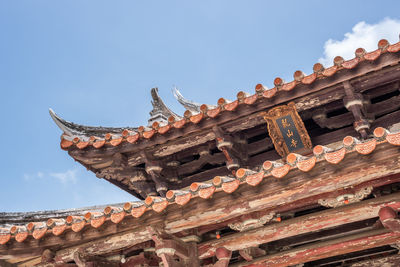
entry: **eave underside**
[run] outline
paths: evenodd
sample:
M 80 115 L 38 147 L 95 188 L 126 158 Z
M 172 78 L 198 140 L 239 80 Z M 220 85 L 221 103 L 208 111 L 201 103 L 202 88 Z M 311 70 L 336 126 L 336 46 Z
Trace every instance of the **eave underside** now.
M 314 145 L 324 145 L 338 141 L 347 135 L 364 138 L 355 128 L 358 122 L 352 111 L 345 108 L 346 91 L 345 87 L 346 81 L 352 87 L 353 93 L 364 103 L 361 108 L 365 117 L 358 118 L 369 123 L 367 134 L 371 134 L 372 130 L 378 126 L 387 127 L 399 121 L 400 115 L 400 67 L 398 63 L 398 54 L 390 54 L 372 63 L 362 63 L 350 72 L 344 70 L 333 77 L 320 80 L 309 86 L 301 85 L 289 93 L 283 92 L 273 99 L 260 99 L 251 105 L 239 105 L 235 111 L 222 111 L 218 117 L 205 119 L 198 124 L 190 124 L 178 131 L 171 131 L 164 134 L 157 134 L 150 139 L 135 143 L 123 142 L 117 146 L 107 145 L 100 149 L 89 147 L 84 149 L 70 148 L 68 152 L 73 158 L 95 173 L 98 177 L 103 178 L 141 199 L 149 195 L 165 195 L 165 190 L 160 193 L 159 187 L 175 190 L 189 186 L 192 182 L 201 182 L 218 175 L 229 176 L 232 172 L 226 157 L 226 152 L 240 167 L 254 169 L 266 159 L 271 160 L 280 159 L 266 130 L 266 123 L 259 113 L 280 104 L 285 104 L 290 101 L 294 102 L 303 120 Z M 218 137 L 230 142 L 233 148 L 224 152 L 218 148 Z M 147 167 L 159 167 L 160 173 L 149 173 Z M 124 157 L 123 167 L 120 160 L 115 161 L 115 155 Z M 388 62 L 393 62 L 393 66 L 388 66 Z

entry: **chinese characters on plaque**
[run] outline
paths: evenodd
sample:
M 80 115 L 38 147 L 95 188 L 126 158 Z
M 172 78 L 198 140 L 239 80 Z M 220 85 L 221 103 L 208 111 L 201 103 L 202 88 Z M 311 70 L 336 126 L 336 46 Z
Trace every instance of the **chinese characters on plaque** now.
M 303 122 L 297 112 L 294 103 L 289 103 L 288 105 L 280 106 L 274 108 L 262 114 L 267 122 L 268 124 L 268 131 L 277 152 L 283 157 L 292 152 L 297 152 L 306 151 L 307 149 L 311 149 L 312 146 L 311 141 Z
M 299 149 L 304 147 L 304 145 L 297 130 L 295 126 L 295 124 L 291 116 L 289 115 L 288 115 L 283 117 L 276 120 L 277 123 L 280 131 L 283 136 L 284 141 L 286 145 L 288 148 L 289 152 L 293 152 Z

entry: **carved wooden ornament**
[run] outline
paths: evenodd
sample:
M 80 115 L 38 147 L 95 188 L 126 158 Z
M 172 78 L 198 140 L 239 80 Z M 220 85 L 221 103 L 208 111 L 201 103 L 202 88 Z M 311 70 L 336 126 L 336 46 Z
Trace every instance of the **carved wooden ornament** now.
M 287 105 L 279 106 L 272 109 L 267 112 L 261 113 L 268 124 L 268 131 L 276 150 L 278 154 L 284 157 L 290 153 L 294 152 L 305 151 L 312 148 L 312 144 L 310 138 L 302 120 L 297 111 L 293 102 L 292 102 Z

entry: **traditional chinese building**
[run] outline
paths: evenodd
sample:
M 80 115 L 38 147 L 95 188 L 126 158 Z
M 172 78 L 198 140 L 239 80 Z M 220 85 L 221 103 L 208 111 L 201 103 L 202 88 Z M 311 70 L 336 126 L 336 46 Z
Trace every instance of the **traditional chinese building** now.
M 335 58 L 332 66 L 325 67 L 318 63 L 314 65 L 312 75 L 297 70 L 292 81 L 286 82 L 279 78 L 274 79 L 274 87 L 269 89 L 259 83 L 251 93 L 238 92 L 236 100 L 219 99 L 215 105 L 201 105 L 186 99 L 175 89 L 175 97 L 187 110 L 182 116 L 173 112 L 164 104 L 155 88 L 151 90 L 153 109 L 147 126 L 124 128 L 89 127 L 69 122 L 50 111 L 52 118 L 62 131 L 61 148 L 98 177 L 106 180 L 136 197 L 137 201 L 103 207 L 35 213 L 9 213 L 0 215 L 0 266 L 287 266 L 400 266 L 400 220 L 397 213 L 400 208 L 400 42 L 393 44 L 381 39 L 375 51 L 367 52 L 363 48 L 356 49 L 354 59 Z

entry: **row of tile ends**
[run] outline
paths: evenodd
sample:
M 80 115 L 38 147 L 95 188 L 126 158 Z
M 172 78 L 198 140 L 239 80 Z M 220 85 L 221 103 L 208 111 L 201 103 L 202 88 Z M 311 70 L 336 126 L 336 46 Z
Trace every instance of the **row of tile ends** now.
M 355 52 L 355 58 L 345 61 L 342 57 L 338 56 L 334 58 L 334 65 L 328 68 L 324 68 L 322 64 L 316 63 L 313 68 L 314 73 L 306 76 L 302 71 L 296 71 L 292 82 L 285 83 L 284 80 L 278 77 L 274 81 L 275 88 L 269 89 L 261 84 L 257 84 L 255 88 L 255 94 L 253 95 L 240 91 L 237 95 L 237 100 L 231 102 L 223 98 L 219 98 L 217 107 L 210 109 L 208 105 L 203 104 L 200 108 L 201 112 L 195 114 L 188 110 L 185 111 L 183 119 L 176 121 L 172 115 L 168 120 L 168 124 L 162 126 L 159 122 L 154 122 L 151 127 L 140 126 L 137 132 L 131 131 L 126 129 L 119 134 L 115 134 L 107 133 L 104 137 L 98 137 L 94 136 L 88 137 L 79 137 L 69 136 L 64 134 L 61 138 L 61 148 L 66 150 L 75 146 L 81 150 L 89 146 L 96 148 L 100 148 L 106 145 L 117 146 L 124 142 L 135 143 L 141 138 L 150 139 L 155 133 L 164 134 L 172 128 L 180 129 L 189 123 L 197 124 L 205 118 L 209 117 L 214 118 L 219 115 L 222 111 L 233 111 L 241 104 L 252 105 L 258 98 L 272 98 L 279 91 L 291 91 L 299 84 L 305 84 L 309 85 L 319 78 L 329 77 L 342 69 L 354 69 L 361 61 L 374 61 L 381 55 L 388 52 L 394 53 L 400 51 L 400 42 L 390 45 L 387 40 L 383 39 L 378 42 L 378 49 L 368 53 L 362 48 L 358 48 Z
M 165 198 L 161 197 L 148 196 L 144 201 L 130 202 L 125 203 L 123 207 L 106 207 L 103 212 L 88 212 L 83 216 L 69 216 L 64 219 L 48 219 L 47 222 L 32 222 L 26 225 L 15 225 L 11 227 L 4 228 L 0 228 L 0 244 L 5 245 L 12 237 L 18 242 L 23 242 L 30 234 L 35 239 L 40 239 L 48 232 L 52 233 L 56 236 L 60 235 L 67 229 L 71 229 L 75 232 L 81 231 L 86 225 L 90 225 L 95 228 L 100 227 L 106 220 L 110 220 L 114 223 L 120 223 L 125 217 L 130 215 L 136 218 L 140 217 L 147 211 L 153 210 L 158 213 L 164 211 L 168 205 L 175 203 L 182 206 L 188 203 L 192 198 L 197 197 L 205 199 L 211 198 L 214 193 L 220 191 L 231 193 L 238 189 L 240 185 L 246 183 L 252 186 L 257 186 L 264 178 L 269 177 L 282 178 L 289 173 L 290 170 L 297 169 L 304 172 L 308 172 L 315 166 L 317 162 L 324 160 L 332 164 L 337 164 L 343 160 L 346 154 L 355 151 L 363 155 L 367 155 L 374 151 L 377 144 L 385 143 L 389 143 L 393 145 L 400 146 L 400 132 L 392 133 L 383 127 L 379 127 L 374 130 L 374 135 L 372 138 L 362 141 L 350 136 L 345 137 L 341 146 L 336 150 L 324 146 L 318 145 L 313 148 L 313 154 L 307 157 L 292 153 L 286 156 L 286 160 L 272 161 L 265 161 L 260 167 L 258 172 L 252 170 L 241 168 L 236 171 L 235 177 L 221 176 L 217 176 L 207 182 L 200 183 L 196 182 L 192 183 L 188 190 L 171 190 L 167 192 Z

